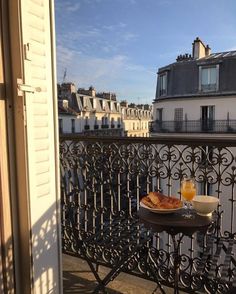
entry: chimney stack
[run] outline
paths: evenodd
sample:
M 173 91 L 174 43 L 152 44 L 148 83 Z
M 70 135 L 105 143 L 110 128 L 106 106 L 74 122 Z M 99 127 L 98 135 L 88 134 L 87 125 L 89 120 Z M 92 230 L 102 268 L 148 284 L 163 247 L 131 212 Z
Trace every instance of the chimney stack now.
M 192 44 L 193 46 L 192 51 L 192 55 L 194 59 L 197 59 L 202 58 L 206 56 L 207 56 L 206 53 L 210 53 L 210 50 L 209 45 L 207 48 L 205 45 L 199 38 L 200 37 L 197 37 Z
M 211 49 L 208 44 L 205 49 L 205 55 L 208 56 L 211 54 Z
M 90 86 L 88 91 L 88 95 L 94 97 L 96 96 L 96 91 L 94 87 L 92 86 Z

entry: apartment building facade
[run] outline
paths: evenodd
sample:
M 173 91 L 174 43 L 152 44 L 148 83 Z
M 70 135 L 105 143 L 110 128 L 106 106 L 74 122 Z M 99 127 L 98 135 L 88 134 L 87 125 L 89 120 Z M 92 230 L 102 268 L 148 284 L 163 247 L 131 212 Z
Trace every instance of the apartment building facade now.
M 151 122 L 152 118 L 152 109 L 149 104 L 143 105 L 137 105 L 133 103 L 129 104 L 125 101 L 121 101 L 121 106 L 122 118 L 125 136 L 142 137 L 149 137 L 149 123 Z
M 236 106 L 234 108 L 236 96 L 236 85 L 235 81 L 236 71 L 236 51 L 212 53 L 210 47 L 206 45 L 197 37 L 192 44 L 192 55 L 189 54 L 179 55 L 174 63 L 170 64 L 159 69 L 158 73 L 156 93 L 156 97 L 153 104 L 153 122 L 151 126 L 152 135 L 167 133 L 183 133 L 187 134 L 200 133 L 236 133 Z
M 117 101 L 116 94 L 108 92 L 96 93 L 96 90 L 92 86 L 88 89 L 84 89 L 80 88 L 76 91 L 74 84 L 69 83 L 67 84 L 58 85 L 59 100 L 58 98 L 59 116 L 59 123 L 60 133 L 78 133 L 95 136 L 103 135 L 114 136 L 138 136 L 147 137 L 149 133 L 149 129 L 148 125 L 152 118 L 152 113 L 150 105 L 141 105 L 129 104 L 125 101 L 121 102 Z

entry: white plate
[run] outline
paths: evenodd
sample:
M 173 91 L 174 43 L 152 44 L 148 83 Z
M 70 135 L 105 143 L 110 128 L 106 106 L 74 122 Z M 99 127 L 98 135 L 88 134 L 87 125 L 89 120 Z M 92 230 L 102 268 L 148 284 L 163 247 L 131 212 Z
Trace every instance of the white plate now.
M 182 207 L 170 209 L 160 209 L 150 208 L 141 202 L 140 201 L 140 206 L 146 209 L 151 211 L 152 212 L 162 214 L 169 214 L 179 210 L 183 208 Z

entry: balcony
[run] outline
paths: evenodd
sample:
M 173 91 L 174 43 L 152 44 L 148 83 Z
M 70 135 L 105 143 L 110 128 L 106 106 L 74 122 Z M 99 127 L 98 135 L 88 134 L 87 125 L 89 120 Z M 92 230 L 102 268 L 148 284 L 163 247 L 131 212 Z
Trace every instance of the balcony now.
M 85 130 L 89 130 L 90 128 L 90 126 L 89 125 L 85 125 L 84 128 Z
M 235 160 L 236 144 L 236 139 L 224 137 L 219 139 L 212 137 L 206 139 L 193 137 L 173 139 L 166 137 L 160 139 L 156 138 L 101 138 L 72 136 L 60 136 L 61 183 L 62 213 L 62 224 L 63 252 L 76 257 L 81 257 L 80 252 L 76 251 L 76 242 L 70 233 L 71 226 L 75 225 L 81 234 L 87 236 L 94 234 L 118 215 L 134 216 L 139 209 L 139 202 L 141 197 L 151 191 L 157 190 L 167 195 L 175 195 L 179 197 L 180 182 L 184 175 L 193 176 L 196 180 L 199 194 L 213 195 L 219 198 L 220 204 L 216 213 L 216 222 L 210 233 L 217 239 L 219 236 L 236 237 L 236 227 L 235 218 L 236 212 L 235 201 L 236 164 Z M 225 293 L 220 291 L 224 288 L 218 279 L 214 279 L 214 285 L 203 279 L 196 280 L 197 270 L 197 264 L 201 261 L 201 257 L 206 245 L 206 235 L 196 233 L 189 237 L 185 236 L 181 242 L 180 271 L 180 289 L 190 293 L 204 293 L 204 287 L 210 288 L 213 293 Z M 169 287 L 173 287 L 173 274 L 172 270 L 173 258 L 173 246 L 167 233 L 160 233 L 155 235 L 149 245 L 156 249 L 162 261 L 162 269 L 157 274 L 162 284 Z M 134 260 L 129 266 L 129 271 L 136 276 L 152 280 L 145 267 L 142 260 Z M 112 259 L 109 252 L 101 252 L 92 245 L 86 248 L 92 258 L 98 255 L 103 257 L 105 261 Z M 236 276 L 235 271 L 236 261 L 234 257 L 231 262 L 231 267 L 226 269 L 231 275 L 231 281 Z M 216 287 L 213 291 L 211 287 Z
M 157 121 L 151 122 L 149 126 L 150 132 L 155 133 L 236 133 L 236 120 L 198 120 L 176 121 Z
M 107 124 L 102 124 L 101 127 L 103 129 L 108 129 L 109 127 L 109 125 Z

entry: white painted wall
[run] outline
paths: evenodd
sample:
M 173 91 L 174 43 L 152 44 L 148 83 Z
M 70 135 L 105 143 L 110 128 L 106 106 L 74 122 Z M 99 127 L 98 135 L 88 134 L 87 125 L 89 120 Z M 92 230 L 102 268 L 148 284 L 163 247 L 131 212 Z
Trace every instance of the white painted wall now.
M 79 118 L 75 117 L 77 116 L 67 115 L 60 114 L 58 118 L 63 120 L 63 133 L 72 133 L 72 119 L 76 120 L 75 121 L 75 133 L 81 133 L 82 131 L 82 123 L 81 118 Z
M 121 124 L 121 113 L 114 113 L 96 112 L 95 114 L 91 112 L 87 111 L 82 113 L 82 116 L 75 116 L 66 114 L 59 114 L 59 119 L 63 119 L 63 133 L 71 133 L 72 131 L 72 119 L 76 120 L 75 121 L 75 133 L 80 133 L 84 131 L 85 130 L 84 128 L 86 124 L 86 117 L 88 117 L 88 119 L 87 123 L 90 127 L 90 130 L 94 130 L 95 121 L 95 117 L 97 117 L 97 125 L 99 125 L 99 129 L 101 129 L 102 122 L 102 118 L 105 117 L 107 118 L 107 124 L 111 127 L 112 118 L 114 119 L 113 121 L 116 129 L 118 126 L 118 124 Z
M 183 119 L 187 113 L 188 120 L 199 120 L 201 116 L 201 106 L 206 106 L 215 105 L 215 120 L 226 120 L 228 111 L 229 113 L 229 119 L 236 119 L 236 96 L 230 97 L 225 97 L 215 97 L 209 98 L 205 97 L 201 98 L 186 98 L 170 99 L 168 102 L 168 99 L 158 102 L 154 103 L 153 119 L 155 120 L 157 119 L 156 110 L 158 108 L 163 108 L 163 112 L 162 121 L 174 121 L 174 114 L 175 108 L 183 108 Z

